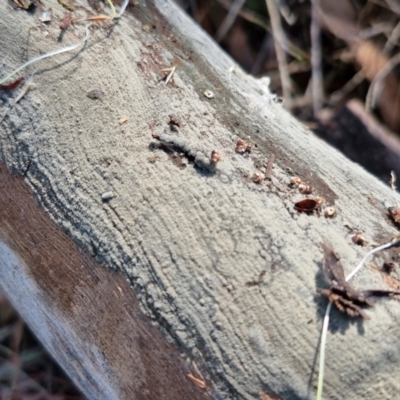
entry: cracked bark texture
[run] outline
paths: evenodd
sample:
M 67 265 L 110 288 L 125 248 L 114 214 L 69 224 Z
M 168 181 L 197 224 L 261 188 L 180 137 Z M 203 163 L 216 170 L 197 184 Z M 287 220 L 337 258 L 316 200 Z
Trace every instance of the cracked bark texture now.
M 397 204 L 392 190 L 318 139 L 275 102 L 263 83 L 242 73 L 214 42 L 169 0 L 142 1 L 128 10 L 118 22 L 92 25 L 88 42 L 81 49 L 42 61 L 34 77 L 36 87 L 14 106 L 12 99 L 15 93 L 1 92 L 0 158 L 11 174 L 21 174 L 47 216 L 75 242 L 80 251 L 89 253 L 102 267 L 122 272 L 138 301 L 144 319 L 150 320 L 174 347 L 187 371 L 194 371 L 207 382 L 207 389 L 195 395 L 224 399 L 257 399 L 260 390 L 292 399 L 306 399 L 315 397 L 317 351 L 326 301 L 316 293 L 324 284 L 321 273 L 322 243 L 330 245 L 340 257 L 347 273 L 353 268 L 367 250 L 352 243 L 348 229 L 361 232 L 369 242 L 389 241 L 397 231 L 387 218 L 386 206 Z M 57 307 L 63 302 L 62 261 L 38 272 L 31 258 L 15 261 L 27 251 L 17 246 L 19 232 L 2 220 L 0 242 L 1 285 L 35 332 L 91 399 L 107 390 L 107 398 L 155 398 L 154 392 L 139 391 L 151 374 L 139 367 L 132 382 L 117 356 L 130 353 L 129 342 L 139 329 L 134 321 L 122 332 L 111 316 L 104 323 L 113 334 L 92 339 L 90 365 L 84 362 L 92 333 L 82 329 L 85 320 Z M 395 301 L 383 301 L 370 311 L 371 321 L 357 321 L 333 312 L 328 341 L 324 395 L 331 399 L 397 398 L 400 384 L 394 371 L 400 367 L 399 306 Z M 9 3 L 0 2 L 0 49 L 9 71 L 35 55 L 60 47 L 58 22 L 43 26 L 36 15 L 13 9 Z M 338 211 L 334 219 L 297 213 L 292 205 L 305 197 L 287 185 L 295 174 L 313 186 L 315 196 L 321 196 Z M 96 325 L 122 301 L 117 295 L 106 310 L 82 294 L 87 289 L 82 282 L 81 295 L 73 297 L 76 308 L 90 308 Z M 353 282 L 359 289 L 387 287 L 382 275 L 370 265 Z M 251 178 L 274 155 L 275 159 L 271 180 L 256 185 Z M 77 23 L 63 34 L 62 42 L 69 44 L 81 39 L 85 27 Z M 238 137 L 254 144 L 252 154 L 243 156 L 234 152 Z M 75 13 L 77 19 L 86 17 L 91 9 L 81 0 Z M 176 66 L 175 75 L 166 86 L 161 69 Z M 64 11 L 58 3 L 48 0 L 56 18 L 62 19 Z M 224 156 L 215 166 L 210 163 L 211 150 L 219 150 Z M 375 265 L 398 253 L 394 250 L 374 258 Z M 165 393 L 165 398 L 196 398 L 191 394 Z M 155 385 L 166 385 L 167 376 L 153 376 Z M 100 282 L 102 297 L 115 290 Z M 100 348 L 110 337 L 117 334 L 112 347 Z M 104 94 L 97 99 L 89 95 L 95 88 Z M 43 323 L 52 318 L 52 329 L 44 331 Z M 171 115 L 181 123 L 179 127 L 169 125 Z M 207 89 L 215 93 L 211 100 L 203 95 Z M 74 350 L 81 355 L 76 358 L 67 356 Z M 123 115 L 129 120 L 120 126 Z M 58 284 L 58 291 L 47 293 Z M 22 277 L 9 272 L 15 269 Z M 135 369 L 134 355 L 130 367 Z

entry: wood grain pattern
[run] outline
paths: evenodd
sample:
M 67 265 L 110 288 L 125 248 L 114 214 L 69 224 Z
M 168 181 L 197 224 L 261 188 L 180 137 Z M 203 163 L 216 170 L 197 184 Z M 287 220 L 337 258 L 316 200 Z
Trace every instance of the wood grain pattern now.
M 60 229 L 36 203 L 33 195 L 21 176 L 9 174 L 4 164 L 0 162 L 0 275 L 7 295 L 39 338 L 88 397 L 94 399 L 207 399 L 208 395 L 185 376 L 193 372 L 183 362 L 177 352 L 166 340 L 146 316 L 140 311 L 136 295 L 122 274 L 95 263 L 90 257 L 79 250 L 68 235 Z

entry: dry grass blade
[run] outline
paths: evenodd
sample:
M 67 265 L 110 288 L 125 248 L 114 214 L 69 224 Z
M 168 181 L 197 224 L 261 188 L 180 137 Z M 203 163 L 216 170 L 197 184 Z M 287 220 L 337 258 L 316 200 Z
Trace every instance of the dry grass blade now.
M 245 2 L 245 0 L 235 0 L 231 7 L 230 8 L 227 16 L 220 26 L 215 36 L 215 41 L 220 42 L 232 26 L 240 11 L 243 7 Z
M 267 9 L 270 16 L 277 58 L 279 67 L 279 71 L 281 80 L 282 88 L 282 93 L 286 110 L 291 110 L 292 106 L 291 97 L 292 91 L 292 87 L 285 50 L 283 44 L 286 40 L 284 31 L 281 25 L 280 15 L 276 4 L 274 0 L 266 0 Z

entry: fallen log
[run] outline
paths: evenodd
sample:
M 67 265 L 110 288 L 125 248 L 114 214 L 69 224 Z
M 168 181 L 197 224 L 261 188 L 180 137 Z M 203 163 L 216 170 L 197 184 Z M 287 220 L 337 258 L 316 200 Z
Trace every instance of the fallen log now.
M 362 233 L 371 244 L 388 242 L 398 231 L 387 214 L 387 207 L 396 205 L 396 195 L 385 185 L 321 141 L 287 113 L 262 82 L 243 74 L 221 50 L 170 1 L 141 2 L 127 11 L 121 18 L 92 25 L 84 47 L 40 61 L 34 76 L 35 87 L 14 105 L 15 91 L 0 92 L 1 119 L 0 142 L 0 284 L 33 331 L 90 399 L 188 399 L 215 398 L 250 399 L 274 394 L 286 399 L 314 398 L 316 382 L 316 364 L 322 319 L 328 301 L 316 292 L 323 284 L 322 274 L 323 242 L 334 250 L 348 273 L 367 251 L 350 240 L 353 233 Z M 398 303 L 381 301 L 369 312 L 371 321 L 362 321 L 334 312 L 328 342 L 324 392 L 327 398 L 395 398 L 399 390 L 396 369 L 399 365 Z M 0 3 L 1 52 L 9 65 L 18 66 L 30 58 L 58 47 L 59 22 L 43 27 L 34 16 Z M 353 282 L 358 289 L 391 286 L 378 269 L 366 268 Z M 84 25 L 75 24 L 63 33 L 63 43 L 76 43 L 84 36 Z M 289 183 L 297 175 L 313 193 L 301 193 Z M 83 19 L 91 13 L 84 1 L 77 1 L 76 19 Z M 294 208 L 307 197 L 315 202 L 313 209 Z M 373 261 L 399 257 L 394 248 Z M 61 6 L 52 1 L 53 15 L 63 15 Z M 324 207 L 334 207 L 334 218 L 325 218 Z M 237 152 L 238 139 L 252 145 Z

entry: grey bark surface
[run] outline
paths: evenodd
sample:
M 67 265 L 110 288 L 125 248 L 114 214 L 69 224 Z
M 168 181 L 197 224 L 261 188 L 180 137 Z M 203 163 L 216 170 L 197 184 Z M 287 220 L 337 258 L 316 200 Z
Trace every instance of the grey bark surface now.
M 116 23 L 92 26 L 89 40 L 82 49 L 42 61 L 34 77 L 35 87 L 15 106 L 9 93 L 1 93 L 0 158 L 11 172 L 22 174 L 46 212 L 83 248 L 108 267 L 123 271 L 140 301 L 141 309 L 184 354 L 189 354 L 188 363 L 195 363 L 210 384 L 214 398 L 254 399 L 262 389 L 294 400 L 315 397 L 317 351 L 326 300 L 318 296 L 316 288 L 325 285 L 321 277 L 322 243 L 330 245 L 339 254 L 347 274 L 367 251 L 351 241 L 348 227 L 361 232 L 369 242 L 382 243 L 390 240 L 397 232 L 386 217 L 386 207 L 397 203 L 392 190 L 318 139 L 283 109 L 258 81 L 242 73 L 205 33 L 168 0 L 142 1 Z M 370 311 L 371 321 L 354 321 L 334 311 L 328 340 L 324 397 L 332 399 L 399 398 L 400 385 L 396 372 L 400 366 L 399 305 L 396 301 L 381 301 Z M 40 25 L 38 18 L 0 2 L 0 51 L 9 71 L 31 57 L 58 47 L 59 24 Z M 334 219 L 296 213 L 293 203 L 305 197 L 287 185 L 294 174 L 313 184 L 315 196 L 322 196 L 338 213 Z M 364 289 L 387 287 L 380 273 L 370 266 L 357 276 L 355 286 Z M 276 158 L 271 181 L 256 185 L 250 177 L 274 154 Z M 234 152 L 238 137 L 258 145 L 248 157 Z M 85 26 L 76 24 L 65 33 L 63 43 L 77 42 L 83 35 Z M 160 69 L 177 66 L 172 81 L 166 85 Z M 212 149 L 223 153 L 223 159 L 214 167 L 209 160 Z M 89 99 L 86 92 L 98 88 L 105 94 L 98 100 Z M 54 1 L 47 2 L 57 17 L 64 15 L 61 6 Z M 89 9 L 82 0 L 76 16 L 84 18 Z M 170 114 L 180 120 L 180 128 L 171 131 Z M 388 253 L 374 258 L 374 265 L 380 265 Z M 212 90 L 215 98 L 204 97 L 204 90 Z M 112 191 L 113 197 L 105 202 L 101 196 Z M 160 142 L 152 137 L 157 134 L 166 145 L 159 147 Z M 126 124 L 118 124 L 123 115 L 128 117 Z

